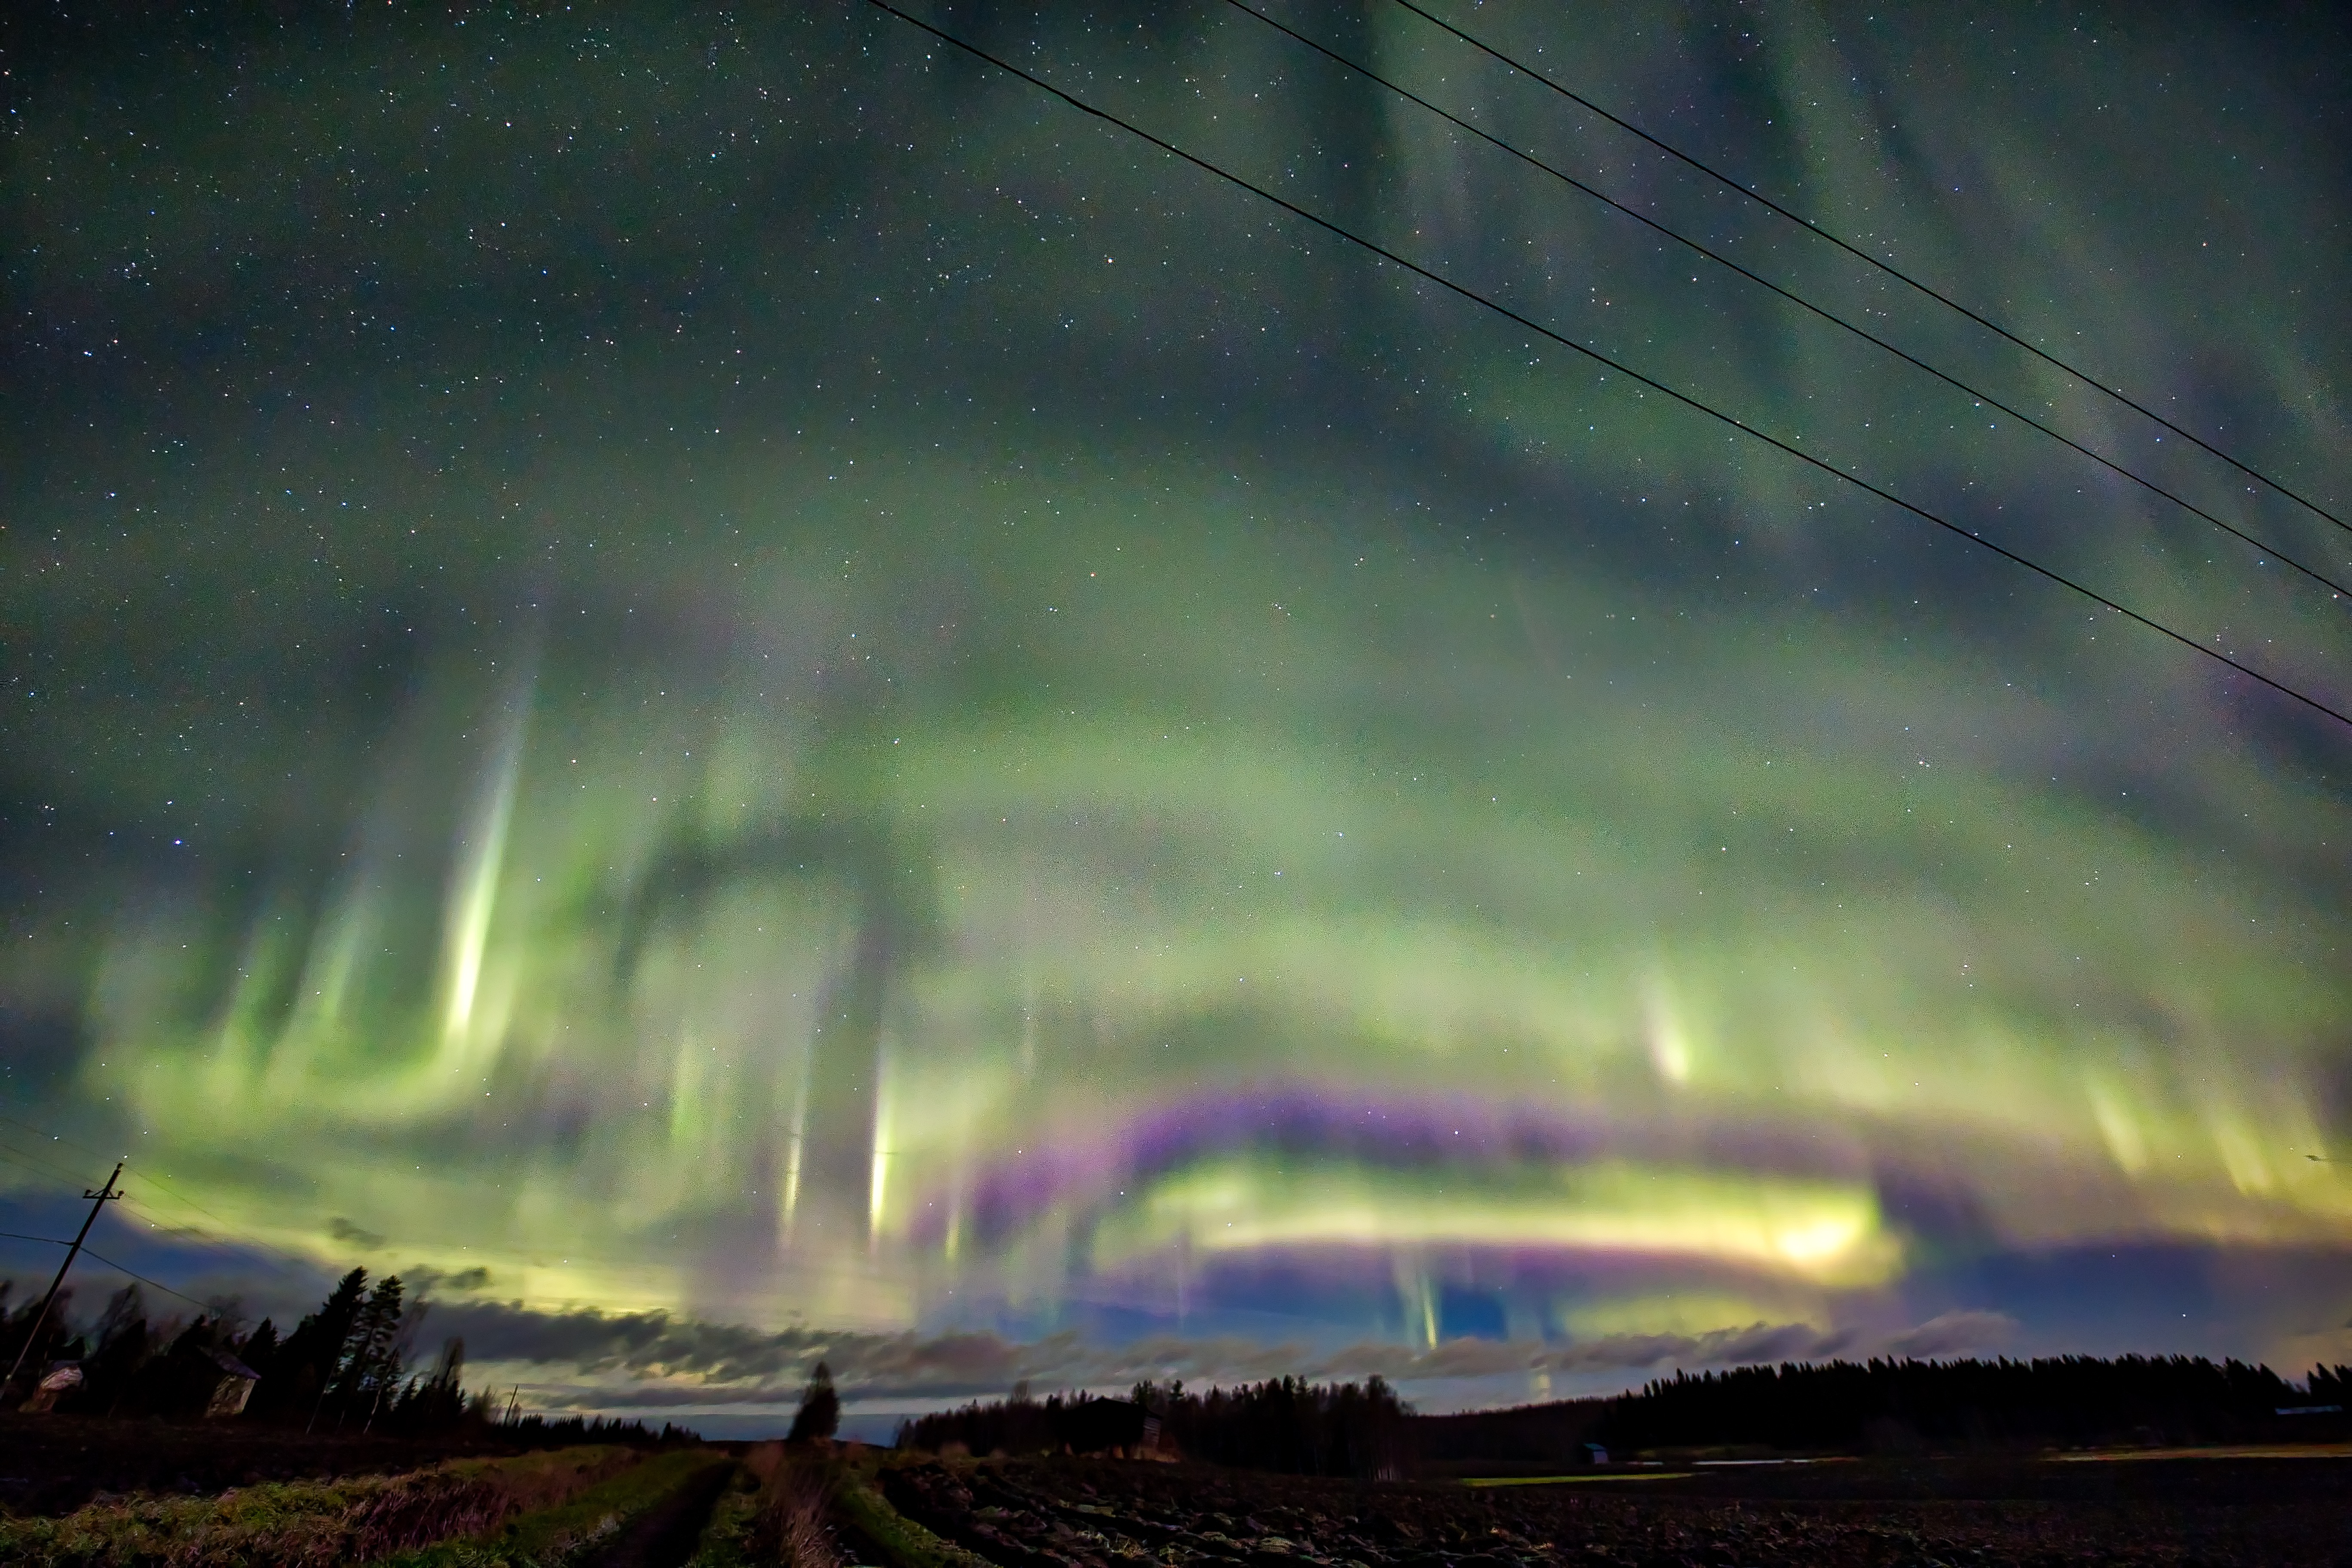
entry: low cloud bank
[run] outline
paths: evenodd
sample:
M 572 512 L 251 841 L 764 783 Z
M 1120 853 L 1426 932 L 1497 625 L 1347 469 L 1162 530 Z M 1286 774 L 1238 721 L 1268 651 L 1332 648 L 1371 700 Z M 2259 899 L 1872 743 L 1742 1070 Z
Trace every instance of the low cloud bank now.
M 791 1403 L 818 1359 L 828 1363 L 845 1399 L 951 1401 L 1001 1395 L 1021 1380 L 1040 1390 L 1121 1387 L 1144 1379 L 1232 1384 L 1288 1374 L 1318 1381 L 1360 1381 L 1376 1374 L 1400 1384 L 1518 1374 L 1628 1373 L 1860 1355 L 1952 1356 L 1997 1347 L 2017 1329 L 2014 1321 L 1996 1312 L 1956 1311 L 1888 1336 L 1797 1323 L 1754 1325 L 1698 1334 L 1621 1334 L 1567 1343 L 1460 1339 L 1426 1348 L 1366 1342 L 1339 1349 L 1231 1338 L 1148 1337 L 1117 1344 L 1094 1343 L 1069 1331 L 1022 1343 L 988 1331 L 880 1334 L 793 1328 L 776 1331 L 678 1318 L 664 1313 L 544 1312 L 493 1302 L 440 1303 L 434 1310 L 435 1331 L 462 1335 L 475 1362 L 547 1368 L 594 1384 L 576 1390 L 576 1403 L 607 1408 Z
M 1929 1359 L 1964 1355 L 1999 1348 L 2007 1344 L 2020 1327 L 2016 1320 L 2004 1313 L 1983 1310 L 1958 1310 L 1944 1313 L 1907 1331 L 1891 1336 L 1884 1342 L 1884 1353 L 1897 1357 Z

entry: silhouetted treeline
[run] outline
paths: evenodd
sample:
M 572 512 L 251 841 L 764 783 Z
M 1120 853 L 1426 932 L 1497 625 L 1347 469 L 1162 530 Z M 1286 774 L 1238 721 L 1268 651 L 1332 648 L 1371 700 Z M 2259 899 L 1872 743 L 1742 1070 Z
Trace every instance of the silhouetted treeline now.
M 1101 1452 L 1151 1447 L 1212 1462 L 1291 1474 L 1372 1477 L 1396 1472 L 1407 1412 L 1389 1385 L 1376 1376 L 1369 1384 L 1312 1384 L 1291 1377 L 1202 1394 L 1186 1392 L 1181 1382 L 1138 1384 L 1128 1400 L 1055 1395 L 1038 1403 L 1018 1390 L 1013 1398 L 919 1417 L 901 1425 L 898 1445 L 936 1451 L 956 1444 L 974 1453 Z
M 1620 1455 L 1657 1447 L 1747 1447 L 1839 1452 L 1994 1445 L 2183 1444 L 2345 1436 L 2348 1429 L 2343 1414 L 2310 1414 L 2312 1406 L 2346 1405 L 2352 1369 L 2316 1367 L 2301 1387 L 2263 1366 L 2198 1357 L 2127 1357 L 1934 1362 L 1881 1360 L 1748 1367 L 1664 1378 L 1622 1395 L 1413 1420 L 1408 1425 L 1413 1457 L 1424 1462 L 1490 1461 L 1577 1465 L 1589 1461 L 1589 1443 Z
M 465 1347 L 457 1338 L 446 1342 L 429 1371 L 410 1376 L 405 1363 L 424 1308 L 404 1301 L 402 1281 L 392 1276 L 370 1288 L 364 1268 L 349 1271 L 320 1307 L 284 1336 L 268 1318 L 247 1331 L 229 1305 L 183 1317 L 151 1318 L 141 1286 L 134 1283 L 113 1294 L 94 1321 L 74 1328 L 69 1292 L 61 1292 L 5 1396 L 10 1405 L 107 1416 L 217 1417 L 302 1424 L 312 1430 L 426 1435 L 490 1419 L 485 1400 L 467 1397 L 461 1385 Z M 14 1362 L 38 1314 L 37 1295 L 10 1311 L 11 1285 L 0 1280 L 0 1356 Z
M 2030 1360 L 1893 1361 L 1747 1367 L 1659 1380 L 1612 1402 L 1600 1425 L 1601 1439 L 1612 1448 L 1748 1444 L 1793 1450 L 1994 1443 L 2214 1442 L 2336 1432 L 2315 1417 L 2281 1417 L 2280 1409 L 2342 1404 L 2347 1368 L 2316 1369 L 2302 1388 L 2265 1366 L 2201 1358 L 2125 1355 L 2112 1360 L 2074 1356 Z
M 23 1361 L 22 1373 L 5 1392 L 6 1405 L 105 1415 L 193 1416 L 205 1414 L 220 1395 L 225 1383 L 238 1390 L 252 1384 L 243 1359 L 249 1347 L 266 1359 L 276 1336 L 267 1321 L 252 1334 L 239 1334 L 217 1313 L 150 1320 L 140 1286 L 134 1283 L 113 1294 L 94 1323 L 73 1327 L 70 1291 L 62 1292 Z M 7 1361 L 15 1362 L 39 1310 L 37 1296 L 6 1316 L 0 1343 Z M 0 1304 L 12 1293 L 8 1283 L 0 1282 Z
M 1406 1425 L 1412 1458 L 1424 1464 L 1444 1465 L 1465 1461 L 1501 1461 L 1574 1468 L 1588 1461 L 1587 1443 L 1594 1442 L 1614 1402 L 1607 1398 L 1591 1398 L 1507 1408 L 1412 1417 Z
M 346 1274 L 325 1300 L 281 1340 L 267 1320 L 247 1338 L 240 1357 L 258 1377 L 247 1410 L 255 1419 L 301 1423 L 312 1430 L 352 1430 L 417 1434 L 442 1430 L 486 1414 L 468 1402 L 461 1387 L 464 1345 L 455 1339 L 446 1343 L 431 1374 L 404 1379 L 406 1358 L 424 1310 L 404 1303 L 404 1288 L 396 1275 L 369 1286 L 366 1270 L 356 1268 Z
M 587 1444 L 611 1444 L 633 1446 L 698 1444 L 703 1440 L 698 1432 L 666 1422 L 657 1434 L 640 1420 L 579 1416 L 551 1418 L 535 1414 L 496 1424 L 500 1438 L 529 1448 L 558 1447 Z
M 956 1444 L 975 1454 L 1133 1451 L 1145 1445 L 1148 1417 L 1160 1451 L 1243 1468 L 1301 1474 L 1380 1477 L 1412 1464 L 1528 1463 L 1577 1467 L 1590 1462 L 1593 1445 L 1621 1456 L 1656 1447 L 1746 1447 L 1838 1452 L 1990 1445 L 2181 1444 L 2347 1436 L 2347 1416 L 2313 1408 L 2352 1404 L 2352 1367 L 2316 1367 L 2301 1386 L 2262 1365 L 2200 1358 L 2128 1356 L 1938 1362 L 1882 1360 L 1757 1366 L 1660 1379 L 1623 1395 L 1439 1416 L 1412 1415 L 1386 1384 L 1310 1385 L 1296 1378 L 1191 1394 L 1180 1384 L 1139 1384 L 1128 1401 L 1079 1395 L 981 1403 L 902 1423 L 898 1445 L 937 1451 Z

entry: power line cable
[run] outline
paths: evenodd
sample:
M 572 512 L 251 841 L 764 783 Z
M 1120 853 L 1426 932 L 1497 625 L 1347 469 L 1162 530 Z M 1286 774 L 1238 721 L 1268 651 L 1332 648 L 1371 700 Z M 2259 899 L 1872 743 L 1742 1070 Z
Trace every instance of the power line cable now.
M 0 1160 L 43 1175 L 73 1183 L 81 1179 L 74 1173 L 31 1155 L 5 1143 L 0 1143 Z
M 469 1242 L 459 1247 L 461 1251 L 492 1257 L 517 1258 L 545 1268 L 547 1258 L 561 1256 L 565 1261 L 587 1265 L 625 1266 L 627 1260 L 555 1247 L 525 1248 Z M 174 1227 L 169 1233 L 174 1237 L 184 1237 L 194 1245 L 209 1247 L 226 1255 L 243 1257 L 222 1243 L 189 1227 Z M 140 1215 L 160 1229 L 174 1223 L 156 1216 L 126 1200 L 121 1205 L 126 1214 Z M 314 1279 L 323 1273 L 331 1278 L 332 1269 L 304 1262 L 292 1255 L 279 1253 Z M 408 1247 L 415 1243 L 387 1243 L 374 1250 L 390 1252 L 394 1246 Z M 268 1245 L 249 1237 L 240 1237 L 257 1247 Z M 432 1267 L 418 1263 L 410 1269 Z
M 2352 532 L 2351 523 L 2128 396 L 2012 332 L 1993 321 L 1719 171 L 1423 8 L 1412 0 L 1393 0 L 1399 5 L 1512 69 L 1521 73 L 1783 218 L 1803 227 L 1843 250 L 1963 316 L 2019 348 L 2118 402 L 2326 521 Z
M 201 1306 L 206 1305 L 198 1299 L 142 1275 L 100 1254 L 85 1244 L 80 1249 L 82 1255 L 134 1279 Z M 74 1244 L 67 1240 L 28 1234 L 0 1231 L 0 1237 L 69 1247 Z
M 236 1230 L 209 1211 L 199 1210 L 215 1222 L 216 1231 L 184 1219 L 160 1215 L 146 1208 L 143 1197 L 138 1204 L 124 1200 L 124 1212 L 141 1215 L 152 1226 L 219 1250 L 228 1250 L 228 1243 L 270 1254 L 278 1262 L 315 1275 L 318 1267 L 247 1233 Z
M 1959 391 L 2038 431 L 2302 574 L 2342 598 L 2352 597 L 2351 588 L 2005 402 L 1962 381 L 1865 329 L 1809 300 L 1714 249 L 1670 227 L 1510 142 L 1501 139 L 1241 0 L 1224 0 L 1225 4 L 1502 151 L 1819 318 L 1839 327 Z
M 100 1158 L 110 1157 L 88 1145 L 55 1133 L 47 1129 L 5 1112 L 0 1112 L 0 1121 Z M 159 1177 L 142 1172 L 141 1178 L 217 1221 L 221 1217 L 212 1214 L 171 1187 Z
M 37 1168 L 37 1173 L 71 1182 L 75 1180 L 69 1173 L 52 1168 Z M 21 1160 L 12 1159 L 5 1152 L 0 1152 L 0 1160 L 11 1163 L 17 1164 L 20 1168 L 27 1170 L 37 1170 L 35 1166 L 26 1163 Z M 36 1237 L 26 1237 L 26 1239 L 41 1240 L 48 1240 L 53 1238 Z M 68 1195 L 65 1194 L 57 1194 L 58 1197 Z
M 203 1247 L 237 1261 L 250 1261 L 250 1255 L 189 1229 L 175 1228 L 170 1233 L 174 1241 L 184 1238 L 187 1242 Z M 0 1159 L 26 1170 L 51 1176 L 70 1179 L 70 1174 L 57 1167 L 36 1163 L 24 1157 L 12 1157 L 6 1145 L 0 1145 Z M 85 1246 L 82 1249 L 85 1255 L 101 1261 L 132 1278 L 193 1301 L 197 1300 L 114 1263 Z M 286 1254 L 278 1253 L 279 1257 L 294 1266 L 308 1278 L 316 1279 L 317 1269 Z M 124 1200 L 122 1206 L 127 1212 L 139 1215 L 159 1229 L 164 1223 Z M 17 1239 L 50 1242 L 58 1245 L 71 1245 L 50 1238 L 14 1233 L 0 1233 Z M 274 1252 L 278 1251 L 255 1238 L 246 1237 L 252 1245 Z M 30 1125 L 17 1121 L 19 1126 Z
M 202 1307 L 207 1305 L 205 1301 L 134 1271 L 84 1246 L 81 1250 L 83 1256 L 135 1280 Z M 64 1246 L 72 1245 L 62 1239 L 0 1231 L 0 1237 Z
M 142 1275 L 106 1258 L 86 1246 L 82 1250 L 85 1256 L 137 1281 L 209 1310 L 210 1303 Z
M 214 1222 L 220 1231 L 234 1238 L 268 1253 L 291 1265 L 307 1270 L 315 1268 L 315 1265 L 240 1229 L 223 1216 L 199 1204 L 151 1172 L 142 1169 L 133 1171 L 132 1178 L 162 1192 L 173 1201 Z
M 256 1238 L 242 1236 L 226 1238 L 208 1234 L 205 1230 L 185 1222 L 160 1216 L 140 1205 L 125 1200 L 121 1204 L 125 1214 L 138 1216 L 148 1224 L 150 1229 L 163 1233 L 160 1237 L 143 1237 L 165 1245 L 193 1245 L 242 1262 L 253 1261 L 253 1248 L 277 1252 Z M 266 1262 L 278 1262 L 315 1280 L 320 1271 L 284 1254 L 278 1254 L 277 1258 L 260 1259 Z
M 100 1254 L 85 1244 L 80 1249 L 82 1255 L 133 1279 L 201 1307 L 209 1306 L 205 1301 L 143 1275 Z M 28 1234 L 0 1231 L 0 1237 L 69 1247 L 73 1243 L 62 1239 Z
M 883 0 L 867 0 L 868 4 L 968 54 L 1032 85 L 1087 114 L 1122 130 L 1289 213 L 1624 376 L 1996 554 L 2352 729 L 2352 716 L 2109 598 L 2084 584 L 1974 532 L 1906 500 L 1615 360 L 1347 228 L 1080 99 L 1031 73 Z
M 149 1173 L 128 1170 L 127 1179 L 158 1186 L 189 1207 L 215 1221 L 226 1237 L 274 1255 L 289 1266 L 314 1279 L 321 1271 L 321 1265 L 286 1251 L 240 1229 Z M 226 1253 L 230 1250 L 189 1225 L 153 1215 L 139 1203 L 124 1199 L 121 1205 L 126 1213 L 139 1215 L 159 1228 L 171 1226 L 173 1235 Z M 485 1244 L 467 1244 L 461 1250 L 523 1259 L 543 1265 L 543 1258 L 559 1254 L 559 1248 L 504 1247 Z M 112 1157 L 5 1112 L 0 1112 L 1 1121 L 102 1159 Z M 574 1251 L 560 1255 L 593 1264 L 619 1264 L 623 1261 Z M 48 1173 L 68 1180 L 79 1180 L 59 1167 L 47 1167 Z M 10 1146 L 0 1142 L 0 1160 Z
M 317 1266 L 236 1227 L 227 1220 L 186 1196 L 157 1176 L 142 1169 L 133 1173 L 131 1179 L 158 1188 L 176 1201 L 214 1221 L 220 1230 L 235 1239 L 266 1252 L 306 1275 L 316 1275 Z M 110 1156 L 5 1112 L 0 1112 L 1 1121 L 102 1159 Z M 148 1214 L 151 1224 L 173 1224 Z M 132 1212 L 146 1213 L 143 1209 L 125 1202 L 125 1207 Z M 194 1227 L 181 1227 L 192 1232 Z

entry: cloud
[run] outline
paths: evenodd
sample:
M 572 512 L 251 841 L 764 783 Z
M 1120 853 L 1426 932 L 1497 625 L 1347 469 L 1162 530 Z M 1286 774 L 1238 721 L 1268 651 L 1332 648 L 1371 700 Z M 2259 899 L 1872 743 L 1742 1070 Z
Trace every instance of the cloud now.
M 1944 1313 L 1913 1329 L 1888 1338 L 1883 1347 L 1885 1352 L 1897 1357 L 1931 1358 L 1968 1354 L 1999 1347 L 2008 1342 L 2020 1327 L 2016 1320 L 2005 1313 L 1989 1310 L 1956 1310 Z
M 327 1228 L 329 1236 L 337 1241 L 363 1249 L 371 1250 L 379 1249 L 386 1245 L 386 1237 L 364 1228 L 343 1216 L 335 1216 L 330 1220 Z
M 793 1396 L 816 1360 L 828 1361 L 845 1391 L 955 1393 L 1003 1390 L 1021 1377 L 1050 1379 L 1056 1369 L 1079 1358 L 1076 1335 L 1064 1334 L 1021 1346 L 990 1332 L 879 1334 L 794 1328 L 774 1331 L 673 1317 L 664 1312 L 609 1313 L 590 1309 L 542 1313 L 514 1304 L 467 1302 L 443 1307 L 440 1325 L 465 1337 L 476 1359 L 567 1368 L 578 1375 L 667 1382 L 704 1394 L 723 1390 L 729 1397 Z
M 1318 1382 L 1383 1378 L 1401 1386 L 1524 1374 L 1639 1373 L 1875 1354 L 1912 1357 L 1961 1356 L 2000 1347 L 2019 1331 L 2016 1320 L 1994 1310 L 1955 1310 L 1885 1336 L 1802 1322 L 1754 1324 L 1693 1334 L 1613 1334 L 1569 1342 L 1459 1339 L 1424 1347 L 1369 1341 L 1335 1349 L 1233 1337 L 1153 1336 L 1116 1344 L 1089 1342 L 1072 1330 L 1021 1342 L 987 1331 L 882 1334 L 794 1327 L 778 1331 L 677 1318 L 660 1312 L 536 1311 L 519 1305 L 476 1301 L 436 1307 L 436 1329 L 464 1336 L 476 1362 L 545 1368 L 554 1374 L 539 1391 L 549 1404 L 612 1409 L 792 1405 L 817 1361 L 827 1362 L 846 1399 L 955 1403 L 1002 1396 L 1024 1380 L 1039 1390 L 1117 1389 L 1145 1380 L 1230 1384 L 1292 1374 Z
M 424 1263 L 403 1268 L 399 1273 L 415 1300 L 422 1300 L 443 1289 L 469 1293 L 481 1291 L 491 1284 L 492 1275 L 488 1268 L 478 1265 L 448 1272 Z
M 1844 1352 L 1855 1341 L 1852 1331 L 1826 1331 L 1807 1323 L 1757 1323 L 1745 1328 L 1719 1330 L 1699 1334 L 1615 1334 L 1562 1344 L 1460 1339 L 1425 1349 L 1375 1343 L 1357 1345 L 1316 1363 L 1309 1376 L 1354 1378 L 1378 1374 L 1396 1383 L 1484 1376 L 1517 1372 L 1565 1373 L 1642 1370 L 1668 1365 L 1691 1367 L 1829 1358 Z
M 467 1302 L 437 1308 L 436 1328 L 464 1336 L 475 1360 L 560 1369 L 598 1386 L 576 1390 L 579 1400 L 604 1406 L 790 1403 L 818 1360 L 826 1361 L 846 1398 L 956 1400 L 1002 1395 L 1021 1380 L 1040 1389 L 1119 1388 L 1141 1380 L 1235 1384 L 1289 1374 L 1318 1381 L 1360 1381 L 1376 1375 L 1400 1384 L 1531 1373 L 1573 1373 L 1822 1359 L 1847 1352 L 1855 1333 L 1802 1323 L 1762 1323 L 1698 1334 L 1612 1335 L 1571 1343 L 1459 1339 L 1427 1347 L 1366 1342 L 1334 1350 L 1231 1337 L 1195 1339 L 1162 1334 L 1117 1344 L 1093 1343 L 1068 1331 L 1022 1343 L 990 1331 L 880 1334 L 795 1328 L 775 1331 L 675 1318 L 664 1313 L 540 1312 L 514 1304 Z M 1992 1313 L 1950 1314 L 1897 1338 L 1906 1344 L 1980 1342 L 2012 1324 Z
M 1001 1394 L 1023 1379 L 1044 1388 L 1118 1385 L 1145 1378 L 1247 1380 L 1296 1373 L 1313 1363 L 1304 1347 L 1237 1339 L 1191 1340 L 1159 1336 L 1114 1346 L 1089 1344 L 1069 1331 L 1024 1343 L 987 1331 L 882 1334 L 795 1328 L 776 1331 L 676 1318 L 661 1312 L 535 1311 L 517 1304 L 463 1302 L 437 1307 L 436 1329 L 463 1335 L 475 1360 L 565 1368 L 580 1377 L 665 1384 L 683 1399 L 765 1400 L 794 1397 L 815 1361 L 827 1361 L 845 1395 L 961 1397 Z

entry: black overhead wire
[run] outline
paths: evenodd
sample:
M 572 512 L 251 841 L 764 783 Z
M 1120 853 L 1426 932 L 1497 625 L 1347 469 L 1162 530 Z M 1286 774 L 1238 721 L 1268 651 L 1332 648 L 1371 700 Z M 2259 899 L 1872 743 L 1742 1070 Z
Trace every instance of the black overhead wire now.
M 867 0 L 868 4 L 964 52 L 1235 186 L 1579 354 L 1975 544 L 2163 636 L 2352 729 L 2351 715 L 2109 598 L 2084 584 L 1991 541 L 1651 377 L 1393 251 L 1104 110 L 885 0 Z
M 37 1156 L 27 1152 L 5 1142 L 0 1142 L 0 1160 L 71 1184 L 81 1182 L 86 1178 Z
M 146 1221 L 151 1229 L 163 1231 L 175 1243 L 193 1244 L 240 1262 L 250 1261 L 253 1254 L 201 1233 L 197 1227 L 163 1218 L 126 1198 L 121 1201 L 121 1209 Z M 282 1269 L 288 1267 L 306 1279 L 315 1278 L 316 1267 L 233 1226 L 152 1176 L 133 1172 L 130 1180 L 155 1184 L 215 1222 L 231 1238 L 271 1255 Z M 68 1180 L 75 1179 L 71 1173 L 0 1142 L 0 1161 Z M 103 1160 L 108 1157 L 85 1145 L 52 1133 L 12 1115 L 0 1112 L 0 1120 Z M 85 1246 L 84 1254 L 138 1280 L 191 1301 L 197 1300 L 111 1261 Z M 29 1240 L 49 1240 L 44 1237 L 22 1237 Z
M 238 1228 L 215 1212 L 204 1207 L 153 1173 L 135 1167 L 130 1179 L 155 1187 L 177 1202 L 211 1220 L 223 1235 L 268 1254 L 308 1278 L 317 1273 L 317 1266 Z M 140 1205 L 123 1199 L 124 1209 L 147 1219 L 152 1228 L 170 1228 L 172 1232 L 221 1250 L 213 1241 L 197 1234 L 201 1227 L 181 1221 L 160 1218 Z M 109 1157 L 88 1145 L 58 1135 L 13 1115 L 0 1111 L 0 1121 L 103 1160 Z
M 82 1255 L 132 1279 L 209 1310 L 211 1303 L 138 1273 L 104 1257 L 85 1245 L 82 1250 Z
M 1866 330 L 1777 284 L 1704 244 L 1673 229 L 1516 145 L 1503 140 L 1241 0 L 1225 0 L 1226 4 L 1504 152 L 1821 319 L 1841 328 L 1958 390 L 2043 434 L 2330 589 L 2339 598 L 2352 597 L 2352 587 L 2342 584 L 2000 399 L 1964 382 Z
M 218 1235 L 207 1234 L 205 1228 L 187 1220 L 157 1215 L 142 1205 L 149 1200 L 123 1198 L 120 1206 L 124 1214 L 138 1215 L 178 1243 L 203 1247 L 245 1262 L 253 1258 L 244 1247 L 259 1250 L 306 1279 L 317 1279 L 321 1266 L 238 1228 L 146 1170 L 134 1168 L 126 1172 L 126 1183 L 144 1182 L 171 1194 L 175 1200 L 213 1221 Z M 10 1114 L 0 1112 L 0 1121 L 103 1160 L 111 1157 Z M 0 1142 L 0 1160 L 69 1181 L 80 1179 L 60 1166 L 26 1163 L 31 1155 L 10 1159 L 11 1145 Z M 470 1246 L 466 1250 L 538 1261 L 551 1254 L 553 1249 Z M 594 1263 L 613 1261 L 571 1249 L 564 1256 Z
M 69 1242 L 61 1239 L 21 1233 L 0 1231 L 0 1238 L 13 1239 L 45 1243 L 49 1245 L 70 1246 Z
M 2128 396 L 2021 338 L 1993 321 L 1746 185 L 1460 28 L 1410 0 L 1394 0 L 1395 4 L 1512 69 L 1516 70 L 1694 169 L 1951 310 L 2047 363 L 2118 402 L 2326 521 L 2352 532 L 2351 523 Z
M 100 1254 L 85 1243 L 80 1249 L 81 1255 L 134 1280 L 201 1307 L 209 1309 L 209 1303 L 137 1272 Z M 0 1237 L 60 1246 L 72 1246 L 70 1242 L 57 1238 L 20 1233 L 0 1231 Z

